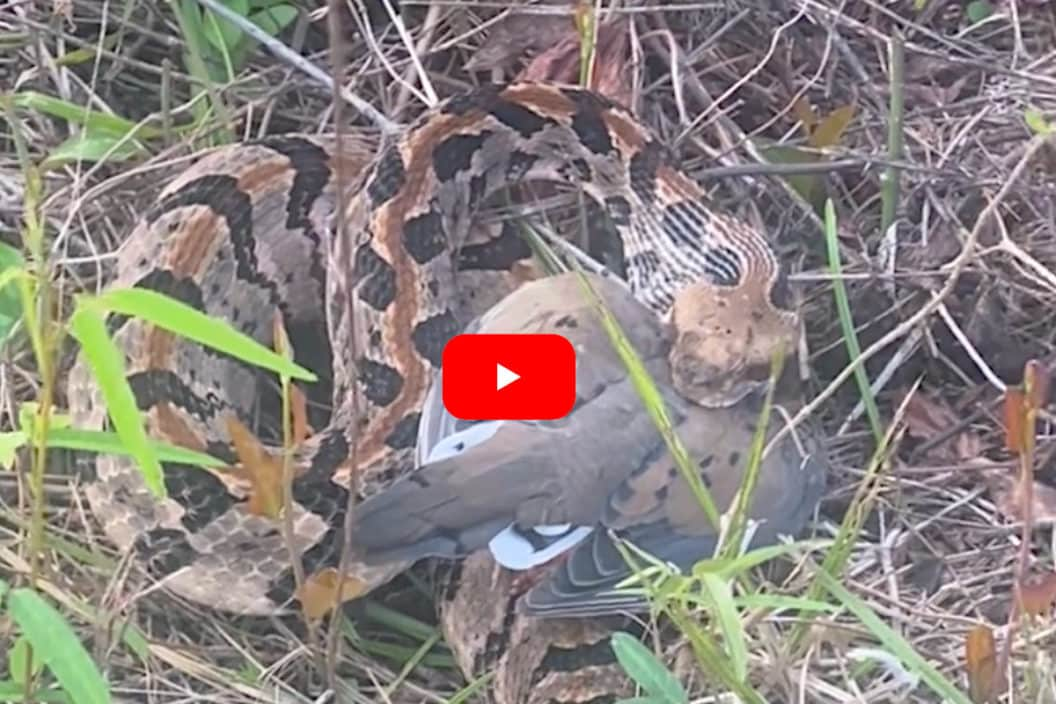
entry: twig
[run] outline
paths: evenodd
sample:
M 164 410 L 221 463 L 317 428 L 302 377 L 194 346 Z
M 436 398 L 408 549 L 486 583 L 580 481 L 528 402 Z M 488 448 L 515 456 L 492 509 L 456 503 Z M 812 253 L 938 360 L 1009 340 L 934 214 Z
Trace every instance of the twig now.
M 335 146 L 337 154 L 344 154 L 343 105 L 336 87 L 345 65 L 345 46 L 340 25 L 341 0 L 328 0 L 328 27 L 333 77 L 333 117 L 335 128 Z M 339 624 L 350 551 L 342 549 L 337 570 L 337 587 L 327 635 L 326 670 L 327 681 L 333 691 L 338 691 L 337 663 L 342 631 Z M 346 260 L 336 263 L 336 271 L 352 272 L 347 227 L 345 205 L 351 180 L 347 171 L 347 159 L 337 159 L 335 163 L 335 177 L 338 196 L 334 216 L 333 240 L 330 245 L 332 252 L 342 253 Z M 343 525 L 343 546 L 352 545 L 353 512 L 358 494 L 358 433 L 352 440 L 349 447 L 349 465 L 352 469 L 349 473 L 347 501 Z M 349 350 L 337 352 L 355 360 L 357 341 L 355 321 L 350 319 L 347 323 Z M 358 427 L 360 404 L 358 384 L 353 383 L 350 390 L 353 427 Z M 355 309 L 350 299 L 342 302 L 343 316 L 353 317 Z M 338 286 L 339 295 L 352 296 L 351 287 Z M 341 323 L 335 320 L 335 328 Z
M 420 60 L 416 47 L 400 15 L 395 12 L 391 3 L 387 2 L 381 2 L 395 28 L 399 37 L 406 47 L 411 63 L 417 73 L 419 81 L 425 93 L 425 101 L 427 106 L 431 107 L 437 104 L 439 100 L 428 74 Z M 402 85 L 407 88 L 412 87 L 408 81 L 403 81 Z
M 335 93 L 335 99 L 342 99 L 346 101 L 384 132 L 390 134 L 399 131 L 400 126 L 385 116 L 369 103 L 345 88 L 335 89 L 339 84 L 339 79 L 332 78 L 322 69 L 287 47 L 281 42 L 272 37 L 241 15 L 222 5 L 215 0 L 195 0 L 200 4 L 238 27 L 263 45 L 277 57 L 303 72 L 318 83 Z
M 848 364 L 823 391 L 801 409 L 784 428 L 776 434 L 771 444 L 778 442 L 784 434 L 815 412 L 827 400 L 854 374 L 856 369 L 895 341 L 903 337 L 924 320 L 935 312 L 953 290 L 963 269 L 975 253 L 975 246 L 985 223 L 996 214 L 997 208 L 1004 200 L 1036 154 L 1050 139 L 1044 135 L 1037 135 L 1027 143 L 1024 153 L 997 194 L 989 202 L 977 219 L 957 257 L 946 266 L 950 272 L 942 288 L 914 314 L 871 345 L 859 356 Z

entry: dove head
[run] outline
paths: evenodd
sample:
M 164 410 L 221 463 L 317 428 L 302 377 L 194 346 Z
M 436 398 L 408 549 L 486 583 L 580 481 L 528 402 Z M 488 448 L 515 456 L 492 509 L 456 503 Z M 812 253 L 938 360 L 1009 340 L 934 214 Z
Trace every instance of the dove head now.
M 796 311 L 790 308 L 787 287 L 783 274 L 777 274 L 764 283 L 757 279 L 744 279 L 735 286 L 725 286 L 706 281 L 699 281 L 684 288 L 675 295 L 669 317 L 675 338 L 669 354 L 673 384 L 678 392 L 687 399 L 706 407 L 727 407 L 735 404 L 748 395 L 766 388 L 769 380 L 773 354 L 781 348 L 786 355 L 794 350 L 799 321 Z

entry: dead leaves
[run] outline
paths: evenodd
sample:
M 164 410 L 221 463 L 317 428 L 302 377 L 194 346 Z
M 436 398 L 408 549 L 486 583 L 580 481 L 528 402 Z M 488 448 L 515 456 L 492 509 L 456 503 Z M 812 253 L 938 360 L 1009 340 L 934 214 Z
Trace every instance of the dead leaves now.
M 1022 521 L 1029 515 L 1034 523 L 1056 523 L 1056 487 L 1037 481 L 1033 475 L 1033 463 L 1028 477 L 1021 462 L 1014 466 L 998 467 L 984 456 L 987 445 L 982 435 L 963 423 L 963 416 L 941 400 L 917 393 L 907 402 L 906 415 L 907 432 L 927 444 L 927 456 L 934 460 L 978 468 L 998 511 L 1009 520 Z M 1011 387 L 1007 390 L 1003 406 L 1004 448 L 1018 457 L 1025 451 L 1032 456 L 1034 452 L 1036 413 L 1048 399 L 1049 373 L 1038 362 L 1028 362 L 1025 371 L 1026 383 L 1022 389 Z
M 1000 689 L 999 680 L 998 660 L 995 640 L 992 629 L 987 626 L 979 625 L 970 630 L 966 638 L 965 657 L 969 686 L 969 695 L 975 704 L 986 704 L 994 699 Z
M 250 514 L 277 520 L 281 517 L 284 506 L 283 495 L 283 463 L 266 450 L 254 434 L 234 416 L 228 416 L 226 425 L 240 463 L 233 471 L 241 474 L 249 481 L 250 487 L 245 509 Z
M 296 598 L 300 601 L 305 617 L 311 620 L 321 619 L 337 605 L 339 596 L 342 603 L 353 600 L 365 593 L 365 582 L 354 577 L 347 576 L 343 581 L 339 579 L 337 570 L 333 568 L 326 568 L 306 578 L 305 582 L 295 591 Z
M 572 84 L 581 84 L 581 65 L 584 58 L 584 38 L 593 43 L 593 58 L 588 87 L 624 105 L 633 105 L 633 82 L 629 76 L 629 21 L 623 17 L 599 25 L 593 26 L 597 20 L 592 4 L 581 2 L 575 5 L 572 14 L 556 15 L 514 11 L 492 27 L 486 39 L 465 65 L 468 71 L 477 71 L 492 68 L 505 69 L 526 55 L 530 57 L 514 80 L 554 82 Z
M 1024 577 L 1019 586 L 1018 593 L 1020 607 L 1024 613 L 1036 617 L 1044 617 L 1050 614 L 1056 599 L 1056 573 L 1050 572 L 1042 574 L 1032 574 Z
M 240 464 L 232 468 L 233 473 L 248 481 L 249 489 L 245 508 L 249 514 L 279 520 L 285 511 L 285 495 L 286 473 L 297 474 L 297 468 L 287 466 L 281 456 L 267 449 L 254 433 L 234 416 L 229 416 L 224 420 Z M 285 412 L 288 416 L 289 429 L 286 452 L 304 442 L 312 432 L 307 419 L 307 400 L 305 394 L 288 379 L 282 379 Z M 273 324 L 274 346 L 277 352 L 292 359 L 292 348 L 280 314 L 276 311 Z

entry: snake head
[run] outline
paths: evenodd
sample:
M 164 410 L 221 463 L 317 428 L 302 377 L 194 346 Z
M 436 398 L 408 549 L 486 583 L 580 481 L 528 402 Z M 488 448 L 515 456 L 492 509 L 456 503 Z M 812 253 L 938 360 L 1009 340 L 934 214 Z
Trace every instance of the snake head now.
M 757 280 L 748 279 L 735 286 L 721 286 L 708 282 L 697 282 L 681 290 L 675 297 L 669 316 L 675 336 L 669 356 L 674 387 L 682 396 L 704 407 L 724 407 L 734 405 L 749 394 L 766 388 L 769 380 L 772 355 L 780 348 L 787 354 L 794 350 L 799 320 L 795 311 L 781 308 L 773 291 L 780 286 L 780 281 L 764 285 Z

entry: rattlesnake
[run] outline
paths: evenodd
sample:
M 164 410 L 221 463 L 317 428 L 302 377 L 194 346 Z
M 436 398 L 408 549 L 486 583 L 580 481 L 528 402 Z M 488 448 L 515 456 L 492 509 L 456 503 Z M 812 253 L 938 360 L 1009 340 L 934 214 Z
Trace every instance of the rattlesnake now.
M 470 216 L 491 192 L 532 178 L 577 183 L 602 207 L 621 240 L 627 281 L 635 295 L 659 315 L 674 316 L 679 333 L 672 373 L 711 405 L 728 405 L 762 383 L 773 347 L 792 340 L 798 317 L 789 307 L 781 267 L 763 232 L 706 206 L 704 191 L 681 170 L 673 156 L 629 111 L 588 90 L 532 83 L 487 86 L 448 99 L 425 113 L 373 157 L 368 148 L 354 142 L 338 153 L 333 139 L 286 134 L 213 150 L 168 184 L 120 250 L 111 287 L 141 286 L 169 294 L 271 346 L 274 315 L 279 311 L 297 350 L 321 373 L 332 371 L 332 408 L 327 423 L 297 450 L 292 512 L 298 549 L 308 574 L 338 563 L 350 471 L 356 470 L 360 496 L 370 495 L 411 469 L 420 409 L 445 344 L 467 322 L 479 300 L 494 301 L 516 284 L 532 253 L 513 228 L 485 234 L 470 227 Z M 244 511 L 245 484 L 230 474 L 171 464 L 165 466 L 166 500 L 150 495 L 131 459 L 117 456 L 81 458 L 91 508 L 116 546 L 139 551 L 150 572 L 175 593 L 215 608 L 246 614 L 273 614 L 289 607 L 294 579 L 277 522 Z M 261 405 L 262 376 L 240 363 L 133 318 L 109 321 L 150 435 L 237 463 L 223 419 L 229 413 L 251 425 Z M 107 426 L 107 409 L 84 360 L 78 357 L 69 377 L 68 396 L 74 424 L 85 429 Z M 705 327 L 693 310 L 670 311 L 675 292 L 692 284 L 719 303 Z M 376 569 L 354 564 L 352 573 L 373 588 L 404 566 Z M 347 199 L 339 198 L 333 175 L 339 162 L 355 181 Z M 335 235 L 332 222 L 339 207 L 348 226 Z M 355 436 L 358 467 L 348 459 Z M 357 395 L 362 410 L 357 423 L 352 400 Z

